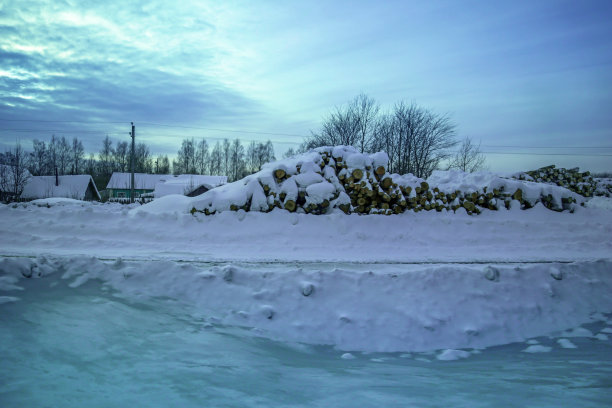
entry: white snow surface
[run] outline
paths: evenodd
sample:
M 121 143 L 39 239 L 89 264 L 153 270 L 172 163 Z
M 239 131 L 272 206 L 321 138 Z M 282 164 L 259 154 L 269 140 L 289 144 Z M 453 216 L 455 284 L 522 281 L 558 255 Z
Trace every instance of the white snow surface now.
M 227 183 L 227 176 L 194 175 L 190 174 L 181 174 L 183 175 L 167 176 L 155 184 L 154 197 L 158 198 L 174 194 L 186 195 L 204 185 L 208 190 Z
M 209 216 L 188 213 L 197 197 L 166 196 L 146 206 L 77 202 L 46 200 L 49 206 L 35 202 L 0 206 L 0 295 L 4 302 L 19 303 L 19 282 L 26 276 L 43 279 L 64 278 L 75 288 L 91 280 L 100 280 L 126 296 L 167 296 L 192 305 L 222 324 L 252 328 L 256 334 L 283 341 L 333 345 L 344 351 L 419 351 L 481 348 L 550 335 L 568 338 L 593 334 L 579 327 L 612 312 L 612 211 L 601 207 L 578 207 L 573 214 L 552 212 L 539 205 L 530 210 L 486 211 L 475 217 L 462 213 L 409 212 L 391 216 L 343 214 L 311 215 L 275 210 L 269 213 L 251 212 L 224 212 Z M 245 185 L 259 195 L 260 182 Z M 448 352 L 437 355 L 460 358 L 464 353 Z M 231 183 L 212 191 L 233 188 Z
M 546 264 L 499 266 L 500 281 L 493 282 L 485 278 L 482 265 L 378 265 L 334 267 L 314 264 L 293 266 L 279 265 L 181 263 L 168 261 L 125 261 L 121 259 L 105 261 L 86 256 L 62 257 L 41 256 L 34 258 L 5 258 L 0 261 L 0 295 L 13 293 L 20 280 L 28 276 L 38 279 L 64 278 L 70 287 L 76 288 L 92 280 L 102 281 L 126 297 L 155 296 L 177 299 L 200 311 L 212 321 L 225 325 L 252 328 L 255 334 L 280 341 L 332 345 L 344 351 L 428 351 L 450 349 L 437 358 L 448 360 L 467 357 L 467 352 L 457 349 L 484 348 L 550 334 L 594 320 L 596 312 L 612 312 L 610 261 L 573 263 L 559 265 L 566 277 L 561 282 L 551 278 Z M 525 352 L 547 351 L 543 345 L 530 345 Z
M 612 212 L 601 208 L 578 207 L 574 214 L 553 212 L 538 204 L 531 210 L 483 211 L 479 216 L 469 216 L 464 213 L 409 212 L 392 216 L 344 214 L 340 212 L 322 215 L 298 214 L 276 209 L 269 213 L 251 212 L 244 213 L 224 212 L 209 216 L 199 213 L 189 214 L 194 202 L 201 198 L 176 195 L 163 197 L 145 206 L 78 202 L 82 205 L 41 207 L 35 202 L 0 206 L 0 229 L 1 255 L 35 255 L 43 253 L 74 255 L 93 255 L 112 258 L 119 256 L 132 259 L 168 259 L 218 261 L 339 262 L 363 263 L 426 262 L 432 263 L 465 262 L 470 263 L 587 261 L 612 258 Z M 232 183 L 209 191 L 213 193 L 234 187 Z

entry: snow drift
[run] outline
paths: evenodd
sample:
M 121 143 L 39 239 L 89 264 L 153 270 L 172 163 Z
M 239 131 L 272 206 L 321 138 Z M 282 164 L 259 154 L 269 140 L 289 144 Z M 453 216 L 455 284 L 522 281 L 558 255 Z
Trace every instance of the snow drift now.
M 76 288 L 92 280 L 99 280 L 117 290 L 125 297 L 171 297 L 199 310 L 211 323 L 252 328 L 256 334 L 283 341 L 332 345 L 346 351 L 425 351 L 443 349 L 481 348 L 525 340 L 532 337 L 549 335 L 560 336 L 561 332 L 597 320 L 601 313 L 612 313 L 612 265 L 610 261 L 495 266 L 491 265 L 352 265 L 328 267 L 314 264 L 301 266 L 277 265 L 180 263 L 167 261 L 151 262 L 127 262 L 120 259 L 106 262 L 90 257 L 41 257 L 35 258 L 5 258 L 0 261 L 0 301 L 19 302 L 20 280 L 28 278 L 47 279 L 52 285 L 60 277 L 71 287 Z

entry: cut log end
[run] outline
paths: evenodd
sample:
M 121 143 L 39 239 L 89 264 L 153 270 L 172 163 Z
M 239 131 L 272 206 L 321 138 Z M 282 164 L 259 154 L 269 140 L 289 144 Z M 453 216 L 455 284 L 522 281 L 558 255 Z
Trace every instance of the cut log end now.
M 287 210 L 291 212 L 294 212 L 296 209 L 296 205 L 295 201 L 291 200 L 287 200 L 289 201 L 285 202 L 284 207 Z
M 274 174 L 277 179 L 283 179 L 285 177 L 286 173 L 284 169 L 278 169 L 274 171 Z
M 360 169 L 354 169 L 352 172 L 352 176 L 354 180 L 361 180 L 361 179 L 363 176 L 363 171 Z

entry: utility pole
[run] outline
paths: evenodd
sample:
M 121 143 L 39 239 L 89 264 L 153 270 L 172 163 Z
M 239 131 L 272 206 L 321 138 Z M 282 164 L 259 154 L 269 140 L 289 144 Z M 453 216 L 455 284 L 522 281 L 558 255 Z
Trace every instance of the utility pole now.
M 134 175 L 135 147 L 135 127 L 132 121 L 131 123 L 131 130 L 130 134 L 132 139 L 131 148 L 131 172 L 130 195 L 130 203 L 134 203 L 134 183 L 135 179 Z

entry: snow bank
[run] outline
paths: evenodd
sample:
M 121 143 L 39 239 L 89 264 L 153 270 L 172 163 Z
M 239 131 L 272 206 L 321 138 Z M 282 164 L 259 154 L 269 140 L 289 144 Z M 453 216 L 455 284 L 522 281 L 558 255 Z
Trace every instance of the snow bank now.
M 525 262 L 612 259 L 612 211 L 597 207 L 578 207 L 574 213 L 549 211 L 539 204 L 529 211 L 521 211 L 517 205 L 508 211 L 485 211 L 478 217 L 468 216 L 466 212 L 408 212 L 390 217 L 336 213 L 321 215 L 299 214 L 277 209 L 268 214 L 257 211 L 223 212 L 210 216 L 199 213 L 189 214 L 192 204 L 189 197 L 167 197 L 154 201 L 152 205 L 80 202 L 74 205 L 38 205 L 23 203 L 0 206 L 0 239 L 3 254 L 34 256 L 43 253 L 66 254 L 92 254 L 103 257 L 123 256 L 128 258 L 233 261 L 257 261 L 392 262 Z M 342 195 L 336 200 L 351 199 Z
M 40 257 L 34 258 L 5 258 L 0 260 L 0 296 L 18 297 L 20 281 L 26 278 L 53 280 L 60 278 L 69 286 L 75 288 L 93 280 L 105 282 L 129 299 L 138 296 L 169 297 L 193 306 L 214 323 L 252 328 L 259 335 L 283 341 L 333 345 L 344 351 L 416 351 L 445 350 L 437 358 L 448 360 L 466 357 L 466 352 L 458 349 L 489 347 L 558 333 L 605 317 L 601 313 L 612 313 L 612 261 L 554 264 L 562 272 L 563 280 L 554 279 L 549 272 L 551 265 L 495 265 L 499 280 L 486 279 L 486 265 L 372 265 L 366 268 L 330 266 L 312 264 L 299 267 L 290 265 L 212 264 L 169 262 L 127 262 L 120 259 L 104 262 L 92 257 Z M 526 351 L 543 351 L 542 346 L 532 345 Z
M 81 200 L 73 199 L 71 198 L 55 197 L 52 198 L 48 198 L 33 200 L 27 203 L 33 205 L 40 206 L 44 206 L 51 207 L 49 206 L 77 205 L 82 206 L 88 204 Z
M 182 194 L 169 194 L 171 195 L 166 195 L 153 201 L 146 205 L 134 208 L 130 211 L 130 215 L 145 214 L 183 213 L 188 212 L 192 207 L 193 198 L 185 196 Z

